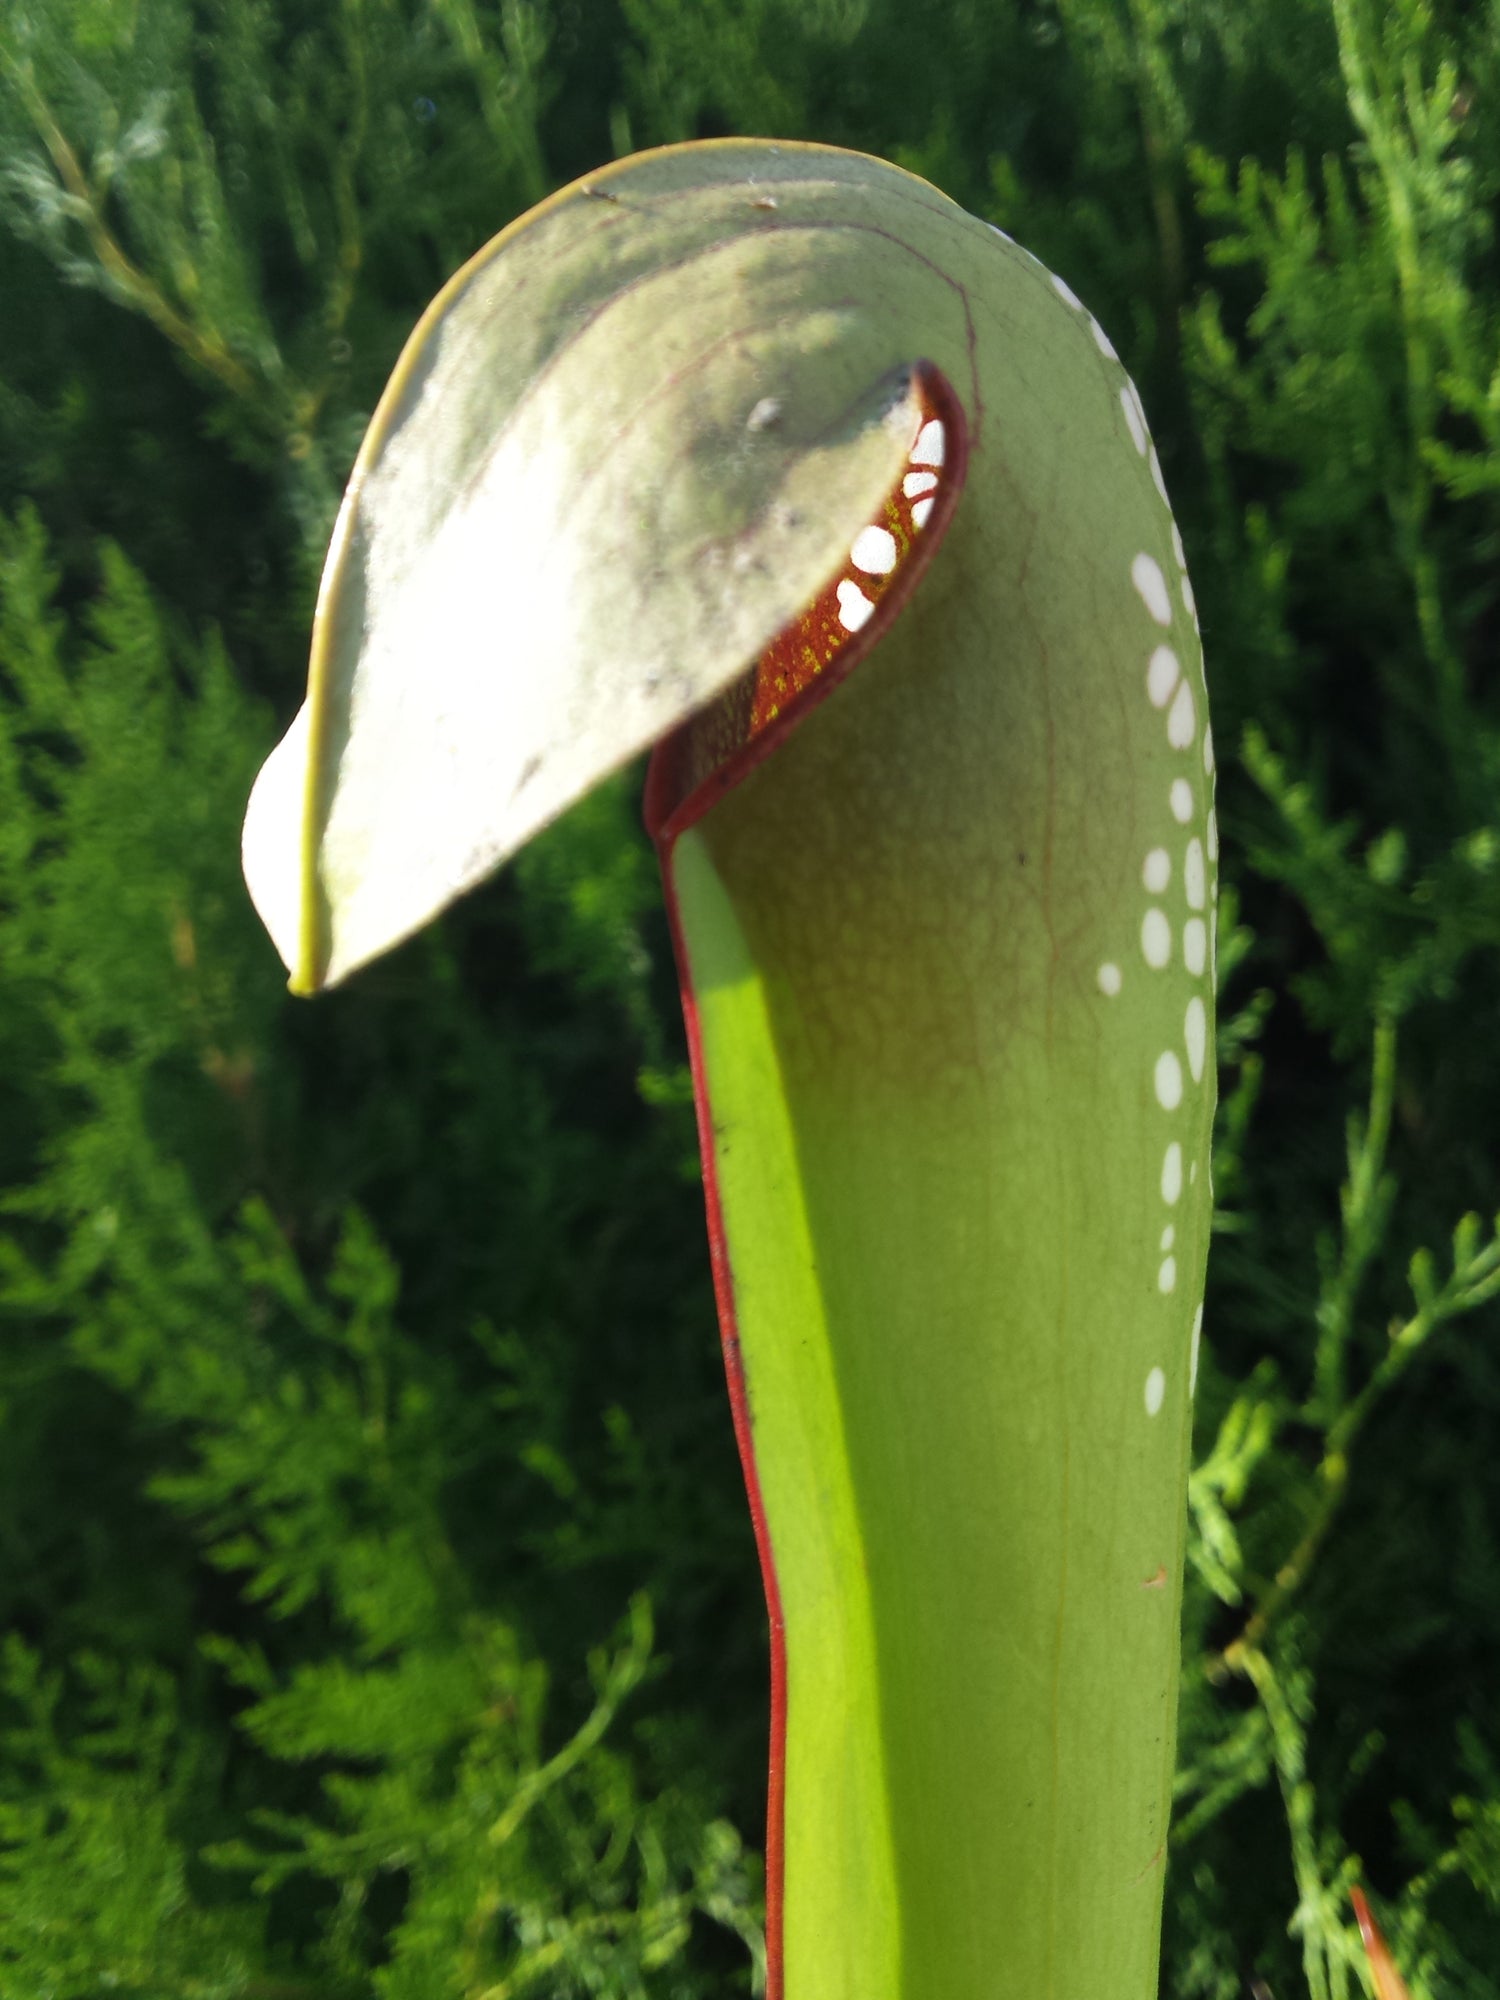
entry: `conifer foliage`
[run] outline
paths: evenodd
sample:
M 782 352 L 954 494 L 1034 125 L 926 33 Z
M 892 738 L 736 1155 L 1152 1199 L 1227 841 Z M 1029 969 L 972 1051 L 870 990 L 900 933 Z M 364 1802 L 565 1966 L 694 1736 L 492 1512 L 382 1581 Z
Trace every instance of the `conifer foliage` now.
M 289 1002 L 238 881 L 237 832 L 250 777 L 301 686 L 311 594 L 334 504 L 372 402 L 419 308 L 462 257 L 554 184 L 632 146 L 733 131 L 818 138 L 891 156 L 1022 238 L 1089 301 L 1143 387 L 1197 585 L 1215 709 L 1225 843 L 1216 1236 L 1204 1329 L 1164 1995 L 1329 2000 L 1374 1992 L 1348 1890 L 1364 1883 L 1413 1999 L 1500 1996 L 1500 1059 L 1500 269 L 1500 7 L 1431 0 L 600 0 L 16 0 L 0 22 L 0 1775 L 0 1991 L 19 2000 L 711 1996 L 755 1989 L 765 1688 L 763 1617 L 717 1358 L 670 958 L 631 781 L 608 787 L 436 931 L 313 1008 Z

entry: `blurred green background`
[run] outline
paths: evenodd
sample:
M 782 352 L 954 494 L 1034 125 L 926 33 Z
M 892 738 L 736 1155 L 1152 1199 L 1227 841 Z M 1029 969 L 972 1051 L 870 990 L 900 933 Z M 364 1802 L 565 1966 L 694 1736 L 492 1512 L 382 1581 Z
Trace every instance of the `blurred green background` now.
M 764 1616 L 716 1346 L 688 1086 L 666 930 L 632 774 L 605 789 L 433 932 L 318 1004 L 292 1003 L 239 883 L 237 831 L 252 772 L 300 697 L 313 592 L 334 506 L 372 404 L 420 308 L 462 258 L 553 186 L 637 146 L 733 132 L 806 136 L 885 154 L 1021 238 L 1093 307 L 1142 388 L 1196 581 L 1220 753 L 1224 868 L 1217 1220 L 1199 1388 L 1179 1787 L 1162 1990 L 1183 2000 L 1332 2000 L 1365 1992 L 1347 1885 L 1367 1882 L 1418 2000 L 1500 1991 L 1500 638 L 1500 4 L 1379 0 L 9 0 L 0 20 L 0 1963 L 3 2000 L 515 2000 L 748 1994 L 758 1973 L 767 1692 Z

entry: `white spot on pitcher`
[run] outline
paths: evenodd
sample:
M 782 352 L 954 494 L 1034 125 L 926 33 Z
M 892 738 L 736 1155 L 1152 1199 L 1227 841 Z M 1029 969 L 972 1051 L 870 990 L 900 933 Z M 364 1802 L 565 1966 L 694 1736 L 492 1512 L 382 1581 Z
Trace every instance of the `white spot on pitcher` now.
M 1201 1081 L 1206 1057 L 1206 1012 L 1202 998 L 1195 994 L 1188 1002 L 1184 1023 L 1184 1038 L 1191 1076 L 1195 1082 Z
M 1125 388 L 1125 392 L 1133 406 L 1138 422 L 1143 439 L 1149 439 L 1149 426 L 1144 406 L 1133 380 L 1127 377 Z M 1147 446 L 1143 443 L 1139 448 L 1144 455 Z
M 1129 383 L 1119 391 L 1120 404 L 1137 451 L 1144 456 L 1148 446 L 1148 440 L 1143 420 Z
M 1132 559 L 1131 570 L 1132 581 L 1151 617 L 1163 627 L 1170 625 L 1172 614 L 1164 576 L 1158 563 L 1147 552 L 1140 552 Z
M 1169 1049 L 1162 1052 L 1156 1062 L 1154 1075 L 1155 1093 L 1160 1106 L 1167 1111 L 1175 1111 L 1182 1101 L 1183 1083 L 1181 1064 L 1175 1052 Z
M 1155 649 L 1148 664 L 1147 679 L 1148 697 L 1154 707 L 1160 709 L 1166 706 L 1179 679 L 1180 667 L 1177 655 L 1170 647 L 1163 645 Z
M 1079 311 L 1083 311 L 1082 302 L 1063 279 L 1055 274 L 1050 274 L 1051 282 L 1058 295 L 1072 308 Z
M 1184 891 L 1189 908 L 1195 911 L 1203 911 L 1206 901 L 1206 867 L 1202 843 L 1195 835 L 1188 843 L 1185 853 L 1183 873 Z
M 1196 726 L 1195 707 L 1190 684 L 1184 679 L 1179 684 L 1167 718 L 1167 735 L 1169 744 L 1175 749 L 1184 750 L 1192 744 Z
M 887 575 L 894 569 L 897 559 L 897 549 L 894 537 L 885 527 L 871 525 L 864 528 L 855 539 L 851 551 L 851 559 L 855 567 L 868 574 Z

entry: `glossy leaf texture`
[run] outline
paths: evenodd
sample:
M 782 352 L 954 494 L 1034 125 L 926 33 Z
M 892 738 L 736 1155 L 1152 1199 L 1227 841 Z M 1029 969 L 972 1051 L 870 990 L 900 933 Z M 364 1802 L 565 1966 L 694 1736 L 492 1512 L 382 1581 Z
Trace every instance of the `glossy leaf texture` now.
M 648 792 L 683 973 L 726 1359 L 771 1605 L 775 1677 L 768 1865 L 771 1992 L 788 2000 L 980 2000 L 1006 1990 L 1065 2000 L 1154 1995 L 1173 1742 L 1185 1473 L 1208 1225 L 1213 1076 L 1213 758 L 1192 593 L 1141 404 L 1101 327 L 1028 253 L 898 168 L 829 149 L 732 141 L 627 160 L 525 218 L 458 276 L 418 329 L 373 424 L 342 515 L 318 616 L 308 710 L 258 788 L 245 841 L 251 888 L 302 987 L 339 979 L 467 886 L 606 770 L 660 740 Z

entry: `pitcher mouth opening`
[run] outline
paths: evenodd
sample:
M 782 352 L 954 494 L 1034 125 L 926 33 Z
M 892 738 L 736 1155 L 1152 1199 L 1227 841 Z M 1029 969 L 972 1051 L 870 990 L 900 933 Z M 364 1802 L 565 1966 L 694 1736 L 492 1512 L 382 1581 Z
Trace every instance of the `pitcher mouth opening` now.
M 915 408 L 907 462 L 900 478 L 869 522 L 855 536 L 843 563 L 808 607 L 724 694 L 661 740 L 650 759 L 643 807 L 647 830 L 662 853 L 754 768 L 877 646 L 927 568 L 948 527 L 965 480 L 969 437 L 963 408 L 949 380 L 936 365 L 924 359 L 911 365 L 908 395 Z

